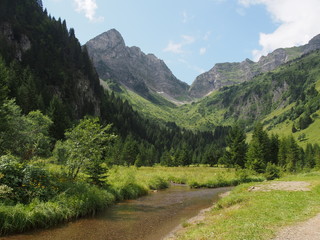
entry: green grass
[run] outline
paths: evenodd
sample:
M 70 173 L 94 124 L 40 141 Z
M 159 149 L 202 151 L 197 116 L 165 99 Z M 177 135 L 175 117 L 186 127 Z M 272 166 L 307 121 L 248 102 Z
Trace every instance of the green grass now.
M 5 205 L 0 203 L 0 235 L 2 235 L 15 232 L 16 233 L 36 228 L 46 228 L 68 220 L 87 215 L 92 215 L 96 212 L 114 203 L 116 198 L 109 192 L 87 184 L 81 183 L 76 183 L 70 184 L 69 182 L 69 187 L 63 192 L 54 198 L 46 202 L 39 201 L 38 199 L 34 199 L 31 203 L 27 204 Z
M 170 182 L 187 184 L 191 187 L 216 187 L 236 185 L 242 182 L 255 181 L 261 181 L 264 179 L 254 176 L 248 175 L 248 173 L 243 171 L 235 171 L 234 169 L 214 168 L 202 166 L 200 167 L 163 167 L 159 166 L 153 167 L 130 167 L 114 166 L 108 172 L 108 176 L 107 181 L 108 187 L 104 189 L 85 183 L 87 176 L 81 173 L 76 183 L 66 178 L 64 174 L 65 170 L 63 166 L 57 165 L 40 160 L 36 161 L 44 168 L 48 170 L 55 179 L 58 190 L 58 195 L 46 202 L 34 199 L 28 204 L 20 204 L 10 205 L 0 202 L 0 235 L 21 232 L 37 228 L 46 228 L 57 224 L 88 215 L 93 215 L 98 211 L 111 205 L 118 201 L 129 199 L 133 199 L 148 194 L 150 190 L 164 189 L 169 187 Z
M 294 122 L 290 120 L 287 120 L 277 125 L 268 132 L 272 133 L 277 134 L 281 137 L 283 137 L 291 135 L 295 138 L 300 146 L 305 147 L 306 147 L 307 143 L 309 143 L 316 144 L 314 143 L 320 144 L 320 137 L 319 133 L 320 129 L 320 118 L 318 117 L 313 119 L 314 121 L 313 123 L 308 126 L 308 128 L 292 133 L 292 126 Z M 301 134 L 305 134 L 305 139 L 301 141 L 297 140 Z M 320 109 L 316 112 L 319 116 L 320 114 Z
M 320 172 L 304 174 L 295 176 L 291 176 L 281 179 L 288 181 L 306 181 L 312 183 L 312 191 L 304 192 L 295 192 L 275 190 L 268 192 L 249 192 L 248 188 L 256 184 L 244 184 L 237 187 L 232 191 L 230 195 L 220 200 L 212 211 L 207 214 L 204 221 L 195 225 L 190 226 L 186 228 L 185 232 L 181 233 L 178 239 L 213 239 L 234 240 L 247 239 L 245 240 L 269 239 L 275 236 L 276 232 L 282 227 L 306 220 L 311 217 L 320 212 Z
M 169 182 L 182 184 L 186 184 L 193 188 L 204 187 L 212 188 L 226 186 L 235 186 L 242 182 L 261 181 L 265 179 L 255 175 L 250 172 L 243 170 L 238 170 L 222 168 L 215 168 L 203 166 L 177 167 L 165 167 L 158 166 L 154 167 L 143 167 L 139 168 L 133 167 L 115 167 L 110 170 L 109 181 L 111 185 L 118 183 L 120 179 L 127 178 L 134 179 L 135 182 L 140 184 L 148 189 L 158 189 L 163 186 L 166 187 Z M 122 182 L 126 182 L 126 180 L 120 180 Z

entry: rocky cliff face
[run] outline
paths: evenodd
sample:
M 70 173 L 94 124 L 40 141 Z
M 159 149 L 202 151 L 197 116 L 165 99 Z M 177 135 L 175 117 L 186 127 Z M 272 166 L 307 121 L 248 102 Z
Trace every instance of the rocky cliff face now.
M 318 35 L 310 40 L 309 43 L 301 47 L 285 48 L 278 49 L 271 53 L 266 56 L 261 57 L 258 62 L 254 62 L 248 59 L 240 63 L 221 63 L 217 64 L 210 70 L 198 76 L 193 83 L 190 88 L 189 93 L 191 97 L 200 98 L 210 93 L 215 90 L 220 89 L 221 87 L 239 83 L 250 80 L 255 76 L 261 73 L 271 71 L 273 70 L 282 64 L 315 50 L 320 49 L 320 35 Z
M 152 54 L 145 54 L 137 47 L 127 47 L 120 33 L 117 30 L 113 29 L 102 34 L 87 42 L 86 44 L 89 54 L 92 59 L 95 66 L 100 77 L 105 80 L 110 79 L 119 83 L 145 97 L 146 97 L 152 92 L 158 93 L 168 98 L 172 98 L 181 100 L 188 99 L 188 92 L 189 86 L 175 77 L 165 63 Z
M 4 39 L 14 50 L 15 54 L 15 58 L 20 61 L 22 60 L 22 55 L 23 53 L 31 48 L 31 43 L 29 39 L 26 35 L 22 34 L 17 38 L 14 33 L 10 24 L 8 23 L 4 23 L 0 24 L 0 37 Z

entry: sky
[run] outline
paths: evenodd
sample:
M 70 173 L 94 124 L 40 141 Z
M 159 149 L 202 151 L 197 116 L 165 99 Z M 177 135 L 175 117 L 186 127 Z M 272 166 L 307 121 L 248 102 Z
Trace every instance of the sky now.
M 278 48 L 297 46 L 305 44 L 313 37 L 320 33 L 320 0 L 172 0 L 43 0 L 43 5 L 52 17 L 66 19 L 68 28 L 74 28 L 77 37 L 82 44 L 102 33 L 114 28 L 120 32 L 127 46 L 138 46 L 145 54 L 152 53 L 165 62 L 178 79 L 191 84 L 199 74 L 209 70 L 217 63 L 228 62 L 240 62 L 247 58 L 256 61 L 262 56 Z

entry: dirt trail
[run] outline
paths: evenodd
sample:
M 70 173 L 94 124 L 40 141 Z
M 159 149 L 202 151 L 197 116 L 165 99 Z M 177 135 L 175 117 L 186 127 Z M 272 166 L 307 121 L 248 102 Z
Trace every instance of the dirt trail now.
M 320 212 L 318 215 L 304 222 L 294 225 L 286 227 L 280 230 L 275 238 L 271 240 L 320 240 Z M 276 190 L 287 191 L 310 191 L 311 184 L 307 182 L 301 181 L 275 181 L 267 184 L 260 184 L 249 188 L 248 191 L 272 191 Z M 189 224 L 195 224 L 204 220 L 206 211 L 210 210 L 210 208 L 204 210 L 199 213 L 199 215 L 186 222 Z M 176 239 L 175 233 L 179 232 L 183 232 L 183 227 L 180 225 L 165 238 L 165 240 L 171 240 Z
M 283 229 L 278 233 L 276 238 L 272 239 L 275 240 L 320 240 L 320 214 L 318 214 L 318 215 L 312 218 L 305 222 L 300 223 L 296 225 L 290 226 Z
M 271 191 L 275 190 L 290 191 L 308 191 L 312 190 L 310 188 L 311 184 L 307 182 L 301 181 L 275 181 L 267 184 L 260 184 L 256 186 L 254 186 L 248 189 L 248 191 Z
M 320 240 L 320 213 L 318 215 L 304 222 L 299 223 L 291 226 L 286 227 L 280 230 L 277 235 L 273 240 Z M 307 182 L 299 181 L 276 181 L 264 185 L 260 185 L 256 186 L 250 188 L 249 191 L 270 191 L 274 190 L 295 191 L 310 191 L 311 184 Z

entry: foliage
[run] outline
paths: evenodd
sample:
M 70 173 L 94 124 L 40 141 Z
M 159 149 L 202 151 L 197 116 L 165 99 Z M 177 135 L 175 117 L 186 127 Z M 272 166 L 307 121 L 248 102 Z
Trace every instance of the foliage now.
M 79 173 L 82 169 L 89 175 L 91 180 L 94 184 L 101 185 L 103 180 L 101 178 L 104 173 L 103 169 L 101 165 L 104 157 L 109 151 L 110 143 L 115 139 L 115 135 L 109 133 L 111 125 L 103 127 L 99 124 L 99 120 L 96 118 L 86 118 L 81 120 L 79 124 L 65 134 L 66 136 L 65 146 L 67 151 L 68 159 L 66 164 L 67 164 L 69 171 L 69 175 L 73 180 L 77 177 Z
M 36 166 L 28 164 L 24 164 L 20 163 L 17 159 L 9 155 L 5 155 L 0 158 L 0 173 L 2 174 L 2 178 L 0 180 L 0 185 L 6 186 L 12 190 L 7 194 L 6 200 L 10 200 L 15 203 L 19 202 L 26 203 L 30 202 L 35 198 L 45 201 L 53 197 L 56 192 L 56 188 L 54 184 L 53 185 L 49 175 L 46 171 Z
M 259 123 L 255 126 L 251 142 L 250 143 L 247 156 L 247 160 L 246 164 L 248 168 L 260 173 L 266 172 L 265 171 L 265 169 L 268 161 L 270 157 L 270 141 L 267 134 L 263 129 L 263 126 Z
M 30 112 L 27 116 L 22 115 L 20 107 L 16 105 L 13 100 L 6 100 L 0 108 L 0 113 L 2 120 L 2 125 L 3 127 L 0 131 L 0 154 L 2 153 L 10 152 L 25 159 L 29 159 L 35 156 L 48 156 L 50 153 L 50 137 L 48 136 L 49 128 L 52 122 L 48 117 L 42 114 L 39 110 Z
M 268 162 L 267 165 L 266 170 L 264 174 L 265 178 L 268 180 L 273 180 L 280 177 L 281 173 L 281 171 L 279 167 L 278 167 L 274 164 L 270 162 Z
M 246 167 L 245 166 L 246 154 L 248 146 L 247 147 L 246 141 L 246 137 L 243 127 L 242 129 L 239 125 L 235 125 L 229 133 L 228 137 L 227 137 L 226 141 L 228 148 L 227 153 L 225 153 L 229 155 L 224 157 L 228 159 L 227 161 L 227 165 L 231 165 L 238 166 L 242 168 Z

